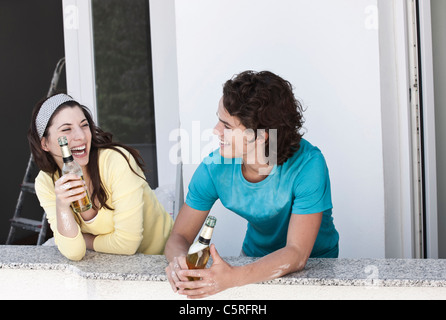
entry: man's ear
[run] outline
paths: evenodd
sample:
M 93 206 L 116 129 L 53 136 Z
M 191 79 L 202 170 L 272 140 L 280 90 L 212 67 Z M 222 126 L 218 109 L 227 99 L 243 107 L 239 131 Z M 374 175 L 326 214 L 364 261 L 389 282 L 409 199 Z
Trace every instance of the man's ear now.
M 47 140 L 44 136 L 41 140 L 41 146 L 44 151 L 49 152 L 49 148 L 47 146 Z
M 269 136 L 267 131 L 266 133 L 266 130 L 262 129 L 258 131 L 257 140 L 257 142 L 262 143 L 266 143 L 266 142 L 268 139 Z

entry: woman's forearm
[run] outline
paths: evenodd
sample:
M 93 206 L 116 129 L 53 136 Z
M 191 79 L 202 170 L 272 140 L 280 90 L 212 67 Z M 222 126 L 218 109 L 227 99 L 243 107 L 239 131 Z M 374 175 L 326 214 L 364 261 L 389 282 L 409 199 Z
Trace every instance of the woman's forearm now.
M 79 261 L 85 256 L 86 250 L 86 245 L 81 233 L 80 228 L 73 215 L 71 208 L 67 209 L 67 208 L 64 209 L 56 204 L 56 228 L 52 230 L 54 230 L 54 234 L 56 241 L 57 246 L 60 252 L 67 258 L 74 261 Z
M 69 238 L 75 238 L 78 234 L 79 228 L 78 230 L 78 225 L 73 215 L 70 207 L 66 208 L 61 205 L 56 205 L 57 230 L 62 236 Z

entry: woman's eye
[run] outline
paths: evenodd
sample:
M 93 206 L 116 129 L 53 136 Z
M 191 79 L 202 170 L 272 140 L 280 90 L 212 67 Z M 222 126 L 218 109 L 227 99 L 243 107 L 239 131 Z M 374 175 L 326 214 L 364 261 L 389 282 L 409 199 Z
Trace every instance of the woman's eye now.
M 65 128 L 67 129 L 63 129 L 62 132 L 65 132 L 70 131 L 70 128 Z

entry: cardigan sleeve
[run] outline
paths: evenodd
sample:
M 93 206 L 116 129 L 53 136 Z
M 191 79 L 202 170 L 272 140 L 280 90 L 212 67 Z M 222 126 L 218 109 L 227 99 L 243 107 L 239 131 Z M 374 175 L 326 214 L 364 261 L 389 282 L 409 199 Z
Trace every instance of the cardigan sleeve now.
M 48 174 L 41 171 L 36 178 L 35 183 L 35 190 L 41 206 L 45 211 L 50 227 L 53 232 L 56 244 L 60 252 L 67 258 L 71 260 L 78 261 L 84 257 L 86 252 L 86 245 L 79 226 L 78 224 L 78 234 L 73 238 L 69 238 L 62 235 L 58 232 L 56 210 L 56 199 L 53 180 Z M 77 219 L 76 215 L 74 219 Z
M 95 251 L 107 253 L 131 255 L 136 253 L 140 245 L 143 238 L 144 206 L 144 192 L 147 182 L 133 172 L 130 168 L 125 158 L 118 152 L 111 150 L 107 150 L 100 162 L 101 176 L 109 194 L 109 202 L 111 199 L 111 206 L 114 210 L 110 212 L 113 216 L 114 229 L 112 233 L 97 235 L 93 245 Z M 126 151 L 120 148 L 129 159 L 130 164 L 139 175 L 144 176 L 142 170 L 138 167 L 134 158 Z

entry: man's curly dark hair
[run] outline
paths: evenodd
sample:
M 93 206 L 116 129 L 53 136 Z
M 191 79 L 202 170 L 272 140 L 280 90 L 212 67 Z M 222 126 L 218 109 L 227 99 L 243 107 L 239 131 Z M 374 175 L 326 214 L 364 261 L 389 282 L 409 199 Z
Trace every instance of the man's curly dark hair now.
M 225 83 L 223 87 L 223 104 L 225 108 L 231 116 L 236 116 L 247 129 L 252 129 L 255 133 L 259 129 L 263 129 L 267 132 L 272 129 L 277 129 L 277 165 L 282 165 L 299 150 L 301 140 L 303 135 L 300 132 L 304 122 L 302 104 L 294 97 L 292 84 L 272 72 L 266 71 L 257 72 L 249 70 L 236 75 Z M 269 140 L 265 145 L 266 155 L 272 157 L 268 154 L 269 146 Z

